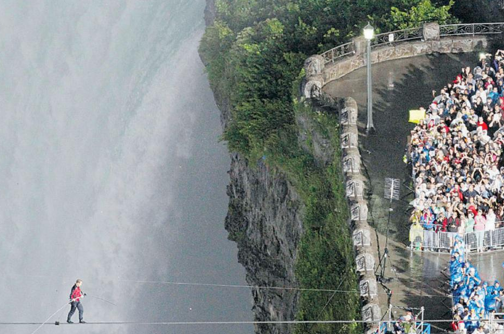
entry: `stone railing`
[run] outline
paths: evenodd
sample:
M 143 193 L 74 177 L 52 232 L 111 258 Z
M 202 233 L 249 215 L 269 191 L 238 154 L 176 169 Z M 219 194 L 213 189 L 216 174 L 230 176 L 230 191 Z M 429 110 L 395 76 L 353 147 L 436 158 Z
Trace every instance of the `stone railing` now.
M 440 25 L 436 23 L 426 23 L 421 27 L 378 34 L 372 42 L 371 63 L 378 63 L 386 61 L 435 53 L 453 53 L 481 51 L 488 49 L 490 39 L 504 31 L 504 23 L 497 23 Z M 314 92 L 319 92 L 325 85 L 367 65 L 366 61 L 367 41 L 362 37 L 358 37 L 347 43 L 339 46 L 321 54 L 312 56 L 307 59 L 304 66 L 306 78 L 303 87 L 303 95 L 307 98 L 312 97 Z
M 361 312 L 362 319 L 369 322 L 368 327 L 368 332 L 373 333 L 382 317 L 382 313 L 378 301 L 378 290 L 375 272 L 376 264 L 378 260 L 377 247 L 373 245 L 376 238 L 373 230 L 368 223 L 368 208 L 367 201 L 364 195 L 366 178 L 361 167 L 362 163 L 358 145 L 358 130 L 357 123 L 358 109 L 356 101 L 352 98 L 345 98 L 341 104 L 340 111 L 341 141 L 343 171 L 346 184 L 346 196 L 350 206 L 350 224 L 353 229 L 352 236 L 356 259 L 356 272 L 360 275 L 359 286 L 360 296 L 363 301 L 363 306 Z

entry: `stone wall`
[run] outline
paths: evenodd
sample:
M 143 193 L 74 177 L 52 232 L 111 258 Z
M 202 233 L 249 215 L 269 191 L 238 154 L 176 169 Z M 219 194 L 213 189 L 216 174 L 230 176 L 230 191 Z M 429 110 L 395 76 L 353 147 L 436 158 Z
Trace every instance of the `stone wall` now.
M 343 169 L 346 185 L 346 196 L 351 208 L 350 218 L 353 229 L 352 237 L 355 251 L 356 261 L 356 270 L 360 275 L 359 287 L 361 299 L 363 300 L 362 315 L 362 319 L 366 321 L 379 321 L 382 316 L 378 301 L 378 290 L 376 277 L 374 272 L 378 259 L 377 247 L 372 244 L 377 239 L 370 237 L 375 234 L 373 230 L 369 225 L 367 221 L 368 217 L 368 208 L 367 201 L 364 196 L 366 178 L 361 167 L 362 162 L 358 146 L 358 132 L 357 121 L 358 109 L 356 101 L 352 98 L 347 98 L 343 100 L 340 110 L 341 140 L 342 158 Z M 377 323 L 370 323 L 368 327 L 369 332 L 374 332 L 377 328 Z
M 470 52 L 482 50 L 486 50 L 489 46 L 491 35 L 482 35 L 450 36 L 440 37 L 440 31 L 438 23 L 428 23 L 423 25 L 423 39 L 419 40 L 387 43 L 372 47 L 371 58 L 371 64 L 434 53 L 451 53 Z M 366 48 L 367 41 L 362 37 L 358 37 L 353 40 L 355 53 L 353 55 L 340 58 L 333 63 L 325 64 L 325 59 L 320 55 L 315 55 L 308 58 L 305 62 L 304 66 L 306 75 L 303 90 L 303 95 L 307 98 L 312 97 L 314 93 L 318 91 L 329 82 L 336 80 L 354 71 L 367 65 L 366 58 L 367 46 Z

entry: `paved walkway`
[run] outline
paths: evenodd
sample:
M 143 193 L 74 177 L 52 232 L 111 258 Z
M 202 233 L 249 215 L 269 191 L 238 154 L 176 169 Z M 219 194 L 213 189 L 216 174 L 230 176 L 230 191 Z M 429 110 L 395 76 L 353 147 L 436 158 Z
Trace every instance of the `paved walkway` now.
M 377 134 L 367 137 L 363 134 L 366 120 L 366 68 L 360 69 L 335 82 L 328 84 L 323 90 L 335 97 L 354 97 L 359 105 L 359 120 L 361 128 L 360 140 L 362 157 L 370 178 L 370 202 L 371 222 L 379 232 L 380 243 L 383 247 L 385 243 L 383 235 L 386 231 L 389 203 L 383 199 L 384 177 L 400 178 L 406 186 L 411 186 L 411 180 L 406 172 L 406 165 L 402 162 L 408 134 L 414 126 L 408 120 L 408 111 L 422 106 L 427 107 L 430 103 L 433 89 L 439 91 L 442 86 L 452 80 L 464 65 L 475 65 L 478 55 L 474 53 L 453 55 L 423 56 L 373 65 L 373 91 L 374 123 L 377 130 Z M 445 278 L 440 272 L 447 264 L 449 259 L 447 254 L 410 252 L 407 248 L 409 227 L 408 216 L 405 212 L 412 197 L 407 188 L 403 186 L 400 191 L 405 200 L 392 203 L 394 209 L 390 225 L 390 240 L 389 245 L 390 259 L 385 276 L 396 278 L 386 285 L 393 291 L 392 304 L 402 306 L 424 306 L 426 310 L 426 318 L 435 319 L 449 316 L 447 306 L 451 305 L 446 289 L 442 284 Z M 504 271 L 501 265 L 504 260 L 504 252 L 474 256 L 473 261 L 479 268 L 481 276 L 487 280 L 504 279 Z M 381 290 L 384 309 L 387 301 L 384 290 Z M 402 311 L 398 310 L 397 315 Z

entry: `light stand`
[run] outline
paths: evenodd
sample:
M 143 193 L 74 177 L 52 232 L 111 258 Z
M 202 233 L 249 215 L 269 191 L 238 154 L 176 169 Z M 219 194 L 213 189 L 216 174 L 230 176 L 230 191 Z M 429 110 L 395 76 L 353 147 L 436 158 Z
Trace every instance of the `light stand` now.
M 363 29 L 364 37 L 367 41 L 367 53 L 366 57 L 367 67 L 367 118 L 366 133 L 369 134 L 375 131 L 373 120 L 372 109 L 372 89 L 371 66 L 371 41 L 374 37 L 374 27 L 371 26 L 369 22 Z
M 386 237 L 384 251 L 379 260 L 379 265 L 375 273 L 377 280 L 381 283 L 385 283 L 393 279 L 392 278 L 386 279 L 385 276 L 385 272 L 388 255 L 389 254 L 388 247 L 389 229 L 391 218 L 391 213 L 393 212 L 392 205 L 392 200 L 400 200 L 400 184 L 401 184 L 399 179 L 386 178 L 385 181 L 384 194 L 384 198 L 389 200 L 388 219 L 386 229 Z M 380 269 L 380 274 L 376 275 L 379 269 Z

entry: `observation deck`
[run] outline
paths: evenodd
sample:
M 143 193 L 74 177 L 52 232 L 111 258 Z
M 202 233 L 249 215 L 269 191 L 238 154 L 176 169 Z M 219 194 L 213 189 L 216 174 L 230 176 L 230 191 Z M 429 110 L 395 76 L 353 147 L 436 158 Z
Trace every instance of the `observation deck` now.
M 365 136 L 366 108 L 366 40 L 358 38 L 318 55 L 308 58 L 305 64 L 306 77 L 302 92 L 305 98 L 316 98 L 327 95 L 335 99 L 352 97 L 356 102 L 356 120 L 354 129 L 344 124 L 341 129 L 357 135 L 358 156 L 358 163 L 362 163 L 361 174 L 366 181 L 365 188 L 368 212 L 365 223 L 372 227 L 370 246 L 356 246 L 356 256 L 366 253 L 373 255 L 375 268 L 379 263 L 378 250 L 383 251 L 389 204 L 382 196 L 385 177 L 400 178 L 403 182 L 409 178 L 403 159 L 409 133 L 414 125 L 408 122 L 408 110 L 426 107 L 432 102 L 432 90 L 439 91 L 446 83 L 451 82 L 463 66 L 474 66 L 479 58 L 479 52 L 489 52 L 504 30 L 504 23 L 441 25 L 430 23 L 418 28 L 390 32 L 376 35 L 372 45 L 373 109 L 376 135 Z M 385 284 L 393 293 L 389 303 L 399 307 L 425 307 L 425 319 L 451 318 L 447 311 L 452 302 L 441 282 L 447 278 L 439 272 L 450 262 L 448 253 L 412 252 L 408 247 L 409 218 L 408 203 L 414 197 L 410 196 L 394 203 L 390 231 L 389 250 L 390 254 L 385 276 L 394 280 Z M 478 267 L 483 280 L 504 280 L 504 272 L 501 266 L 504 260 L 504 251 L 472 255 L 472 263 Z M 381 314 L 372 314 L 373 307 L 367 307 L 362 318 L 373 320 L 384 315 L 388 311 L 386 291 L 377 283 L 378 289 L 376 297 L 362 296 L 364 306 L 372 304 L 378 305 Z M 374 272 L 362 272 L 362 281 L 374 279 Z M 433 332 L 436 327 L 445 329 L 447 325 L 433 323 Z M 343 148 L 343 159 L 349 156 L 350 150 Z M 351 180 L 357 176 L 348 174 L 346 179 Z M 409 192 L 403 187 L 401 191 L 403 196 Z M 400 316 L 402 312 L 397 307 L 395 315 Z M 364 226 L 358 222 L 354 226 Z

